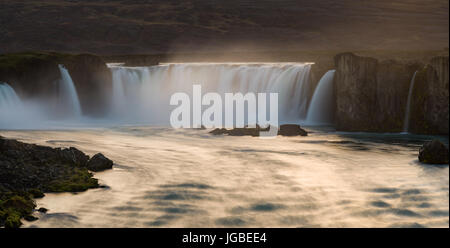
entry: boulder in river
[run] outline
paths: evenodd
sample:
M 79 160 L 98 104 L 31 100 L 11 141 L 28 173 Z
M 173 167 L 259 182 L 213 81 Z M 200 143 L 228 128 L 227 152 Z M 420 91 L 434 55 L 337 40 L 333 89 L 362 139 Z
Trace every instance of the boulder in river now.
M 280 126 L 278 131 L 278 135 L 287 136 L 307 136 L 307 132 L 298 125 L 296 124 L 285 124 Z
M 85 154 L 76 148 L 72 147 L 68 148 L 66 148 L 61 150 L 60 153 L 61 159 L 68 162 L 76 165 L 80 167 L 85 167 L 87 164 L 89 160 L 89 156 L 85 155 Z
M 448 164 L 449 162 L 449 151 L 448 147 L 438 140 L 432 140 L 434 141 L 427 142 L 420 148 L 418 157 L 420 162 L 430 164 Z
M 92 157 L 89 161 L 87 165 L 87 168 L 92 171 L 96 172 L 101 171 L 108 169 L 111 169 L 113 165 L 113 161 L 112 161 L 104 156 L 103 154 L 99 153 L 98 153 Z
M 258 125 L 254 128 L 249 127 L 239 128 L 228 129 L 222 128 L 217 128 L 209 132 L 214 135 L 220 135 L 227 134 L 230 136 L 249 136 L 258 137 L 260 134 L 260 132 L 265 132 L 269 131 L 269 127 L 263 128 Z M 296 124 L 284 124 L 280 126 L 278 131 L 278 135 L 287 136 L 307 136 L 307 132 L 298 125 Z

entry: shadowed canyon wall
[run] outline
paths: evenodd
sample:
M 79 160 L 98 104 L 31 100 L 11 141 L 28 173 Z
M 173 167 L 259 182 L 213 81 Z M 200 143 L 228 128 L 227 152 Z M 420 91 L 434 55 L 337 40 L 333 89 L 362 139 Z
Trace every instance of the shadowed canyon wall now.
M 416 87 L 414 88 L 413 95 L 411 121 L 411 131 L 417 133 L 448 134 L 449 128 L 449 56 L 434 57 L 428 65 L 417 73 L 416 78 Z
M 434 57 L 428 65 L 424 66 L 418 63 L 401 63 L 391 60 L 380 62 L 373 58 L 357 56 L 351 53 L 342 53 L 335 57 L 336 74 L 335 79 L 335 94 L 336 98 L 335 115 L 336 130 L 351 131 L 394 132 L 400 132 L 405 122 L 404 118 L 406 110 L 408 91 L 414 71 L 418 71 L 417 81 L 414 91 L 410 122 L 411 124 L 410 132 L 428 134 L 448 134 L 448 57 Z

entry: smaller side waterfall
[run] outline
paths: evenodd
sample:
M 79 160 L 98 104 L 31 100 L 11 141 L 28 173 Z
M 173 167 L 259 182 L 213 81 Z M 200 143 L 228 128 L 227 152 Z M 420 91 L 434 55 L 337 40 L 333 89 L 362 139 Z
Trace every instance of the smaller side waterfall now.
M 30 115 L 27 110 L 29 108 L 24 107 L 24 103 L 18 96 L 13 88 L 8 84 L 4 82 L 0 82 L 0 129 L 14 129 L 19 127 L 23 123 L 31 123 L 29 120 Z
M 13 88 L 11 86 L 4 82 L 0 82 L 0 111 L 15 111 L 13 110 L 22 107 L 22 103 L 20 99 L 17 95 Z
M 414 90 L 415 79 L 417 71 L 415 72 L 414 72 L 410 85 L 409 90 L 407 102 L 406 110 L 404 119 L 403 132 L 408 132 L 409 128 L 410 111 L 412 98 L 413 88 Z
M 70 111 L 73 116 L 76 117 L 80 117 L 81 115 L 81 106 L 79 101 L 77 92 L 71 77 L 67 69 L 62 65 L 58 65 L 61 75 L 59 95 L 59 96 L 60 101 L 58 102 L 64 106 L 66 111 Z
M 309 106 L 307 114 L 306 123 L 310 125 L 316 125 L 331 124 L 333 120 L 333 82 L 335 70 L 330 70 L 324 74 L 320 80 L 315 90 Z

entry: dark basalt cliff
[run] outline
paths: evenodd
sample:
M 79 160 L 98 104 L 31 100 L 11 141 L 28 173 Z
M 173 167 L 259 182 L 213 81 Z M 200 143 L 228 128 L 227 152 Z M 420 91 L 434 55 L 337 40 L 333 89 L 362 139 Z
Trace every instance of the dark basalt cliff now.
M 340 54 L 335 57 L 336 72 L 335 77 L 335 89 L 336 103 L 335 116 L 336 128 L 339 130 L 359 131 L 368 130 L 376 130 L 373 120 L 373 114 L 376 110 L 377 69 L 377 60 L 372 58 L 359 57 L 349 53 L 344 54 Z
M 418 71 L 416 76 L 411 108 L 410 132 L 426 134 L 448 134 L 448 106 L 449 102 L 448 87 L 448 57 L 436 57 L 425 67 L 418 63 L 400 63 L 392 60 L 380 62 L 374 58 L 360 57 L 350 53 L 342 53 L 335 57 L 336 72 L 335 77 L 335 94 L 336 98 L 335 121 L 337 130 L 350 131 L 395 132 L 402 131 L 406 110 L 409 88 L 414 72 Z
M 111 74 L 103 60 L 98 56 L 87 54 L 74 55 L 46 52 L 29 52 L 23 53 L 0 55 L 0 81 L 4 81 L 11 85 L 22 98 L 48 101 L 51 105 L 58 94 L 58 80 L 62 79 L 58 68 L 58 64 L 64 65 L 68 70 L 73 80 L 78 93 L 83 113 L 87 115 L 98 115 L 103 113 L 110 96 L 112 88 L 111 83 Z
M 415 133 L 442 134 L 449 134 L 449 56 L 440 56 L 432 59 L 429 65 L 417 72 L 415 86 L 413 93 L 413 97 L 410 124 L 411 131 Z
M 404 64 L 391 60 L 378 63 L 376 76 L 377 80 L 376 93 L 376 108 L 375 115 L 373 120 L 376 124 L 376 130 L 383 132 L 398 132 L 403 131 L 405 114 L 406 112 L 409 89 L 414 72 L 424 65 L 413 63 L 408 63 Z

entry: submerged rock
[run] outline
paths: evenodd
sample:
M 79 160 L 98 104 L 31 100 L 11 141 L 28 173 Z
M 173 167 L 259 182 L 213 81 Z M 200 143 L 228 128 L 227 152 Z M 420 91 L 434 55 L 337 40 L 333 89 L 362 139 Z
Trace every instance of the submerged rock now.
M 228 135 L 233 136 L 251 136 L 255 137 L 259 136 L 259 132 L 261 131 L 259 127 L 254 128 L 250 128 L 246 127 L 247 128 L 236 128 L 229 130 L 228 131 Z
M 427 142 L 420 148 L 418 157 L 420 162 L 430 164 L 448 164 L 449 162 L 449 151 L 448 147 L 438 140 L 432 140 L 434 141 Z
M 30 215 L 24 217 L 25 220 L 30 222 L 35 221 L 38 219 L 37 217 Z
M 209 132 L 210 133 L 214 135 L 220 135 L 227 134 L 228 132 L 228 130 L 224 128 L 217 128 Z
M 255 128 L 246 127 L 242 128 L 224 129 L 226 128 L 217 128 L 209 132 L 214 135 L 222 135 L 227 134 L 231 136 L 251 136 L 256 137 L 260 136 L 260 132 L 265 132 L 269 131 L 269 127 L 265 128 L 262 128 L 258 125 L 257 124 Z M 280 126 L 277 135 L 288 136 L 307 136 L 307 132 L 298 125 L 296 124 L 285 124 Z
M 92 171 L 96 172 L 101 171 L 108 169 L 111 169 L 113 165 L 113 161 L 112 161 L 104 156 L 103 154 L 99 153 L 98 153 L 92 157 L 89 161 L 87 165 L 87 168 Z
M 296 124 L 283 124 L 285 125 L 281 125 L 278 131 L 278 135 L 287 136 L 307 136 L 307 132 L 298 125 Z
M 251 136 L 255 137 L 259 136 L 260 132 L 263 131 L 268 131 L 268 128 L 261 128 L 259 125 L 255 125 L 257 126 L 253 128 L 251 127 L 237 128 L 229 129 L 221 128 L 217 128 L 211 131 L 210 133 L 214 135 L 220 135 L 227 134 L 231 136 Z
M 383 61 L 368 57 L 363 57 L 350 53 L 342 53 L 335 56 L 335 63 L 336 71 L 334 80 L 335 106 L 335 126 L 337 130 L 342 131 L 398 132 L 402 131 L 405 123 L 404 117 L 406 112 L 409 89 L 413 75 L 416 75 L 411 97 L 411 114 L 409 120 L 409 132 L 424 134 L 448 134 L 449 124 L 449 57 L 445 56 L 434 57 L 431 61 L 425 63 L 414 61 L 403 61 L 387 60 Z
M 37 211 L 43 213 L 47 213 L 48 209 L 42 207 L 37 210 Z

